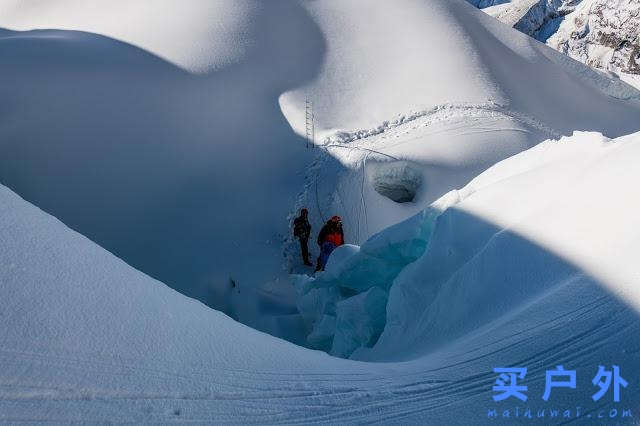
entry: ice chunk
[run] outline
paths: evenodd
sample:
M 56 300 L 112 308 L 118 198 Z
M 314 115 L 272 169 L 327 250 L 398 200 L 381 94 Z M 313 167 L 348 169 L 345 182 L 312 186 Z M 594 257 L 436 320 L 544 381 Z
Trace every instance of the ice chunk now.
M 341 246 L 334 251 L 331 256 L 325 272 L 319 274 L 313 285 L 317 288 L 326 287 L 340 287 L 344 295 L 350 296 L 365 291 L 374 286 L 380 287 L 387 290 L 393 279 L 397 275 L 404 264 L 395 264 L 381 258 L 377 258 L 360 252 L 358 246 Z
M 298 299 L 297 307 L 306 324 L 312 324 L 320 317 L 324 314 L 335 314 L 335 307 L 338 301 L 341 300 L 339 289 L 335 287 L 327 287 L 323 288 L 312 288 L 309 292 Z
M 297 292 L 298 296 L 302 296 L 306 294 L 314 287 L 314 283 L 315 279 L 314 278 L 304 274 L 297 275 L 293 274 L 292 276 L 292 282 Z
M 357 254 L 345 262 L 345 266 L 338 276 L 337 280 L 340 286 L 359 292 L 365 291 L 372 287 L 379 287 L 388 290 L 392 282 L 404 265 L 391 262 L 362 253 Z
M 346 245 L 337 248 L 329 259 L 326 270 L 314 278 L 304 275 L 294 276 L 294 284 L 299 296 L 297 306 L 308 332 L 307 343 L 310 347 L 325 350 L 331 349 L 331 354 L 348 357 L 358 348 L 373 346 L 385 326 L 387 293 L 400 272 L 409 264 L 423 255 L 438 221 L 443 217 L 443 212 L 463 198 L 462 193 L 453 191 L 444 196 L 423 212 L 372 237 L 362 247 Z
M 360 247 L 355 245 L 345 244 L 344 245 L 337 247 L 331 254 L 325 268 L 325 273 L 322 275 L 324 280 L 333 279 L 339 276 L 339 275 L 344 268 L 345 262 L 346 262 L 360 251 Z
M 315 323 L 312 331 L 307 338 L 308 347 L 325 351 L 329 351 L 331 347 L 336 328 L 336 317 L 332 315 L 322 315 L 319 321 Z
M 373 287 L 367 291 L 339 302 L 336 309 L 337 319 L 336 330 L 330 354 L 341 357 L 348 357 L 357 349 L 361 347 L 371 347 L 376 343 L 386 324 L 386 315 L 387 293 L 378 287 Z
M 453 190 L 443 196 L 426 209 L 406 221 L 396 224 L 373 236 L 361 246 L 361 252 L 379 258 L 385 259 L 390 262 L 406 264 L 414 261 L 424 253 L 438 218 L 444 211 L 461 200 L 461 195 L 459 191 Z

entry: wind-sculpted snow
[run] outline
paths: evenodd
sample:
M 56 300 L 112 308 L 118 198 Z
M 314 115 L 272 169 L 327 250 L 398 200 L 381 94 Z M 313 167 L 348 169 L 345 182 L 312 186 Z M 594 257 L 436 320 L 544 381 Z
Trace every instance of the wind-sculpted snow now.
M 318 62 L 303 50 L 285 49 L 284 41 L 296 34 L 296 40 L 323 45 L 311 22 L 299 31 L 288 32 L 305 22 L 303 17 L 294 18 L 301 10 L 292 5 L 290 24 L 283 24 L 261 39 L 246 59 L 208 76 L 194 76 L 134 46 L 97 35 L 74 31 L 42 30 L 0 33 L 0 65 L 3 75 L 1 139 L 0 181 L 139 269 L 170 284 L 174 288 L 247 322 L 257 318 L 253 311 L 247 319 L 233 302 L 241 291 L 243 299 L 260 285 L 277 287 L 277 278 L 282 276 L 281 234 L 288 233 L 286 218 L 291 202 L 301 186 L 298 177 L 312 157 L 301 138 L 292 133 L 277 107 L 277 88 L 293 87 L 310 76 Z M 285 298 L 278 298 L 276 287 L 270 314 L 295 313 L 295 306 Z M 256 24 L 268 26 L 273 15 L 266 14 Z M 269 9 L 277 15 L 280 9 Z
M 585 67 L 558 64 L 562 55 L 493 20 L 462 0 L 162 1 L 0 0 L 0 149 L 0 288 L 0 422 L 105 423 L 315 423 L 486 424 L 488 410 L 506 407 L 493 401 L 494 367 L 526 366 L 531 411 L 569 403 L 591 414 L 616 407 L 638 409 L 639 285 L 635 264 L 638 256 L 638 134 L 612 142 L 599 134 L 586 134 L 528 149 L 545 139 L 589 128 L 612 138 L 638 130 L 640 109 L 634 100 L 608 96 L 606 75 L 584 81 Z M 287 245 L 292 209 L 309 206 L 314 232 L 333 213 L 343 216 L 348 245 L 333 254 L 324 275 L 296 278 L 302 297 L 296 300 L 288 271 L 302 267 Z M 374 172 L 392 159 L 422 174 L 412 202 L 397 203 L 374 190 Z M 593 403 L 590 382 L 598 365 L 618 365 L 631 384 L 617 406 L 610 398 Z M 577 370 L 581 386 L 547 404 L 540 398 L 546 370 L 558 365 Z M 334 139 L 316 152 L 304 148 L 305 100 L 313 101 L 318 140 Z M 346 357 L 373 362 L 340 359 L 263 334 L 165 286 L 162 282 L 256 328 Z
M 2 326 L 0 337 L 0 421 L 99 422 L 167 423 L 179 420 L 201 423 L 349 423 L 380 422 L 408 424 L 513 424 L 516 407 L 520 416 L 544 414 L 539 422 L 554 423 L 553 410 L 581 422 L 616 412 L 611 421 L 627 422 L 624 411 L 637 418 L 640 329 L 640 287 L 635 266 L 640 228 L 639 202 L 633 195 L 639 176 L 635 162 L 640 152 L 640 134 L 611 141 L 598 134 L 578 133 L 572 138 L 546 142 L 494 166 L 460 190 L 449 194 L 429 209 L 372 237 L 359 249 L 350 245 L 334 253 L 322 278 L 347 279 L 354 295 L 336 303 L 339 350 L 349 353 L 355 340 L 363 345 L 350 356 L 384 362 L 355 362 L 308 350 L 252 330 L 140 273 L 5 188 L 0 186 L 0 269 Z M 526 367 L 527 402 L 493 401 L 497 367 Z M 366 271 L 357 269 L 369 256 L 404 267 L 392 280 L 385 314 L 379 309 L 389 284 L 365 288 Z M 629 386 L 620 389 L 620 402 L 614 402 L 611 391 L 595 403 L 592 397 L 597 389 L 590 383 L 600 366 L 617 366 Z M 546 372 L 561 366 L 578 374 L 576 389 L 553 389 L 549 402 L 542 399 Z M 327 314 L 315 331 L 316 342 L 331 340 L 332 319 Z M 614 205 L 617 219 L 601 225 Z M 367 348 L 379 334 L 381 320 L 387 323 L 373 348 Z
M 344 217 L 347 242 L 359 244 L 383 228 L 414 215 L 447 192 L 461 186 L 488 167 L 543 140 L 578 129 L 598 130 L 611 137 L 637 130 L 640 107 L 631 101 L 612 98 L 548 58 L 563 56 L 498 23 L 462 0 L 337 1 L 167 0 L 156 2 L 54 0 L 0 0 L 0 93 L 0 181 L 20 195 L 142 271 L 244 323 L 296 341 L 288 332 L 301 324 L 287 273 L 301 268 L 300 256 L 293 257 L 290 242 L 290 212 L 306 205 L 312 212 L 313 232 L 333 213 Z M 369 171 L 390 158 L 406 162 L 421 178 L 412 202 L 397 203 L 375 191 Z M 381 129 L 346 143 L 329 144 L 313 166 L 315 152 L 304 148 L 305 99 L 313 101 L 318 140 L 355 129 Z M 392 127 L 394 118 L 412 111 L 424 112 Z
M 190 0 L 188 5 L 176 0 L 156 0 L 151 3 L 136 3 L 125 0 L 93 0 L 89 2 L 81 0 L 59 0 L 43 2 L 36 0 L 3 0 L 0 4 L 0 25 L 13 30 L 52 29 L 83 31 L 95 33 L 135 45 L 167 60 L 192 73 L 204 74 L 245 60 L 257 46 L 256 39 L 261 36 L 254 22 L 261 19 L 261 6 L 258 0 Z
M 298 134 L 304 134 L 305 101 L 310 98 L 314 103 L 317 133 L 320 139 L 339 131 L 374 128 L 405 111 L 424 111 L 446 104 L 485 104 L 490 102 L 508 106 L 509 110 L 532 117 L 565 135 L 576 129 L 601 131 L 612 137 L 637 130 L 627 120 L 614 118 L 618 113 L 628 117 L 629 112 L 626 108 L 604 107 L 600 90 L 550 62 L 547 57 L 564 56 L 533 41 L 528 37 L 510 30 L 461 0 L 378 2 L 375 7 L 363 0 L 336 3 L 328 0 L 303 3 L 325 36 L 327 47 L 325 58 L 316 76 L 297 89 L 285 92 L 280 98 L 281 109 Z

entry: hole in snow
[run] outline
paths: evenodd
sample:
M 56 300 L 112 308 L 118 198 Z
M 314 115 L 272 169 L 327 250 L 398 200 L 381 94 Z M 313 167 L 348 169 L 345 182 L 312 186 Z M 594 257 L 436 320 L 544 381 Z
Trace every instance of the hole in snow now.
M 404 203 L 413 201 L 418 191 L 422 184 L 422 173 L 405 161 L 395 161 L 393 162 L 375 163 L 370 165 L 369 172 L 369 180 L 376 192 L 398 203 Z

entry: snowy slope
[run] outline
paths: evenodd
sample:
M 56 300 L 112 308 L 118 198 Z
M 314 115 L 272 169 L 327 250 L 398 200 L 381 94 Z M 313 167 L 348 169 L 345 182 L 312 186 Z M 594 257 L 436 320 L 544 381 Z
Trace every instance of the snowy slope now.
M 0 79 L 0 148 L 0 182 L 141 271 L 244 322 L 279 335 L 300 323 L 287 275 L 301 264 L 289 240 L 291 213 L 301 206 L 311 207 L 314 230 L 332 213 L 344 216 L 348 241 L 359 244 L 384 227 L 415 214 L 447 191 L 459 187 L 490 165 L 548 138 L 578 130 L 596 130 L 613 137 L 637 130 L 640 105 L 633 94 L 614 89 L 610 80 L 486 16 L 462 0 L 372 2 L 364 1 L 276 1 L 108 2 L 0 0 Z M 394 184 L 403 173 L 421 177 L 413 202 L 399 204 L 379 194 L 373 186 Z M 335 145 L 314 152 L 303 147 L 305 99 L 313 100 L 318 141 Z M 390 159 L 411 166 L 411 171 L 383 164 Z
M 320 59 L 297 43 L 320 37 L 295 5 L 282 4 L 271 7 L 257 19 L 251 19 L 250 49 L 220 71 L 198 76 L 135 46 L 91 33 L 54 30 L 15 31 L 3 30 L 0 41 L 3 95 L 0 128 L 2 153 L 0 180 L 28 199 L 136 267 L 171 284 L 176 289 L 234 315 L 230 300 L 240 287 L 250 290 L 258 283 L 267 284 L 283 274 L 281 236 L 288 233 L 287 213 L 301 187 L 301 174 L 312 157 L 304 148 L 304 142 L 290 131 L 277 106 L 277 94 L 309 77 Z M 184 52 L 182 47 L 208 43 L 206 38 L 195 40 L 199 33 L 190 31 L 191 20 L 180 21 L 177 1 L 171 8 L 156 9 L 152 3 L 137 3 L 130 18 L 141 25 L 123 25 L 128 40 L 140 32 L 158 42 L 148 49 L 166 45 L 163 32 L 147 14 L 155 12 L 179 28 L 178 50 L 197 62 L 201 59 L 193 50 Z M 43 28 L 56 27 L 56 19 L 78 14 L 77 21 L 87 25 L 94 23 L 98 33 L 103 23 L 114 23 L 122 12 L 108 2 L 92 5 L 88 16 L 83 15 L 84 5 L 50 3 Z M 265 37 L 258 36 L 264 28 L 273 28 L 275 19 L 282 19 L 282 8 L 292 18 Z M 226 47 L 238 54 L 244 39 L 225 39 Z M 240 2 L 223 2 L 229 13 L 243 13 Z M 287 314 L 296 309 L 290 303 L 272 306 L 275 312 Z M 193 14 L 204 13 L 212 2 L 193 3 Z M 29 8 L 23 16 L 30 20 L 40 15 Z M 27 1 L 14 4 L 20 10 L 28 6 Z M 170 59 L 180 64 L 180 55 Z
M 332 358 L 321 352 L 307 350 L 247 328 L 145 276 L 4 188 L 0 188 L 0 250 L 3 326 L 0 330 L 0 421 L 92 421 L 165 422 L 178 420 L 211 423 L 293 423 L 317 421 L 335 423 L 383 421 L 404 424 L 486 424 L 489 409 L 514 410 L 568 409 L 582 421 L 617 409 L 619 422 L 624 409 L 637 416 L 640 393 L 637 386 L 639 319 L 638 277 L 632 266 L 640 240 L 637 204 L 632 195 L 639 177 L 633 162 L 639 154 L 640 134 L 612 141 L 595 134 L 577 134 L 572 138 L 550 141 L 496 165 L 461 190 L 448 195 L 449 209 L 440 201 L 422 215 L 384 231 L 361 247 L 386 259 L 415 236 L 429 238 L 420 258 L 402 269 L 393 283 L 387 314 L 389 322 L 377 346 L 357 356 L 386 362 L 357 362 Z M 493 367 L 527 366 L 528 402 L 493 402 L 491 388 L 496 378 Z M 611 391 L 594 404 L 591 380 L 600 365 L 618 365 L 629 386 L 621 389 L 621 402 L 614 404 Z M 549 403 L 541 400 L 545 371 L 559 365 L 578 371 L 578 389 L 554 389 Z M 420 219 L 436 218 L 431 233 L 414 233 L 414 227 L 430 225 Z M 602 220 L 616 206 L 616 221 Z M 511 425 L 513 418 L 490 420 Z M 545 423 L 557 422 L 547 410 Z
M 401 4 L 384 2 L 368 7 L 362 2 L 315 1 L 304 4 L 326 38 L 326 55 L 318 74 L 298 89 L 286 92 L 279 98 L 282 111 L 298 134 L 305 135 L 305 101 L 312 100 L 317 140 L 325 145 L 331 157 L 321 155 L 307 176 L 307 187 L 297 206 L 312 208 L 312 218 L 327 218 L 336 211 L 344 217 L 349 241 L 359 243 L 389 224 L 413 214 L 449 190 L 461 185 L 492 164 L 549 137 L 570 133 L 575 129 L 597 129 L 613 136 L 637 129 L 639 93 L 627 85 L 603 76 L 500 25 L 462 2 L 434 2 L 406 1 Z M 370 172 L 379 162 L 407 161 L 424 176 L 414 204 L 398 205 L 377 194 L 371 183 Z M 313 224 L 316 229 L 322 224 L 319 220 Z
M 289 414 L 268 401 L 283 396 L 305 395 L 304 386 L 312 387 L 320 366 L 331 368 L 337 374 L 346 373 L 345 363 L 268 336 L 237 323 L 226 316 L 176 292 L 136 270 L 2 187 L 0 191 L 0 233 L 2 240 L 0 276 L 3 324 L 0 333 L 0 388 L 0 421 L 9 422 L 21 420 L 76 421 L 164 421 L 185 418 L 222 422 L 242 420 L 242 415 L 271 414 L 274 421 Z M 357 375 L 361 367 L 348 362 L 350 372 Z M 296 374 L 307 375 L 309 384 L 295 378 Z M 252 396 L 259 399 L 242 408 Z M 194 403 L 196 412 L 189 411 Z
M 595 283 L 638 308 L 640 303 L 634 259 L 637 254 L 637 211 L 640 206 L 633 196 L 635 183 L 633 162 L 638 145 L 637 135 L 612 142 L 596 133 L 577 133 L 573 138 L 546 142 L 500 163 L 479 176 L 462 189 L 449 193 L 418 215 L 371 238 L 358 250 L 352 252 L 316 279 L 297 279 L 302 298 L 299 305 L 317 335 L 324 315 L 342 320 L 338 308 L 345 299 L 345 291 L 333 292 L 334 287 L 362 293 L 374 286 L 389 292 L 386 329 L 373 353 L 385 360 L 390 357 L 403 359 L 440 345 L 496 319 L 554 288 L 574 281 Z M 594 225 L 618 203 L 615 223 L 599 226 Z M 347 332 L 347 337 L 335 335 L 331 352 L 342 355 L 343 338 L 354 338 Z
M 100 0 L 89 2 L 78 0 L 48 1 L 3 0 L 0 4 L 1 25 L 15 30 L 52 29 L 84 31 L 106 36 L 134 45 L 192 72 L 201 74 L 239 62 L 247 58 L 254 46 L 257 27 L 251 22 L 260 18 L 261 3 L 254 0 L 191 0 L 188 6 L 173 0 L 162 0 L 151 3 L 133 2 L 122 0 Z
M 376 127 L 400 114 L 425 110 L 444 104 L 493 102 L 508 106 L 514 111 L 534 116 L 560 131 L 570 132 L 576 129 L 596 129 L 613 134 L 624 128 L 630 128 L 628 121 L 633 114 L 600 98 L 601 94 L 588 87 L 592 82 L 577 78 L 574 72 L 568 72 L 551 63 L 563 57 L 531 41 L 527 37 L 506 29 L 462 1 L 434 1 L 406 0 L 400 3 L 378 2 L 375 7 L 365 7 L 371 3 L 362 0 L 343 2 L 324 0 L 303 3 L 325 36 L 327 47 L 325 58 L 317 75 L 297 90 L 285 93 L 280 100 L 284 113 L 297 131 L 304 133 L 303 113 L 305 97 L 314 101 L 317 123 L 316 128 L 321 136 L 335 129 L 346 130 Z M 624 116 L 615 119 L 614 109 Z M 607 103 L 607 114 L 602 108 Z M 594 74 L 593 79 L 603 79 Z
M 596 133 L 576 133 L 573 137 L 544 143 L 495 165 L 461 189 L 445 195 L 425 211 L 372 237 L 360 247 L 341 247 L 326 272 L 315 278 L 298 277 L 296 284 L 301 295 L 299 306 L 311 328 L 307 344 L 356 359 L 381 362 L 405 361 L 404 366 L 420 366 L 434 372 L 443 369 L 478 373 L 473 384 L 462 379 L 451 391 L 459 401 L 452 404 L 446 396 L 421 399 L 418 388 L 413 395 L 426 406 L 440 404 L 458 412 L 461 398 L 465 400 L 460 419 L 493 408 L 514 410 L 517 405 L 521 416 L 526 408 L 572 410 L 579 407 L 591 415 L 606 407 L 640 410 L 632 381 L 636 381 L 639 362 L 637 355 L 640 300 L 639 279 L 635 265 L 640 241 L 638 211 L 640 207 L 634 195 L 638 171 L 633 165 L 640 149 L 640 133 L 612 141 Z M 496 361 L 503 365 L 529 367 L 529 390 L 540 394 L 526 403 L 490 404 L 477 395 L 493 383 L 490 375 L 479 374 L 479 365 L 494 369 Z M 595 392 L 590 383 L 599 365 L 621 365 L 630 380 L 620 404 L 611 405 L 611 400 L 595 403 L 589 398 Z M 544 373 L 559 364 L 578 371 L 579 387 L 546 405 L 540 398 L 544 388 Z M 388 291 L 386 314 L 378 311 Z M 615 220 L 605 220 L 614 210 Z M 427 381 L 416 380 L 416 389 Z M 484 424 L 480 418 L 467 422 Z
M 301 88 L 284 94 L 279 98 L 283 113 L 301 136 L 305 131 L 305 100 L 313 99 L 317 137 L 332 157 L 321 156 L 307 175 L 307 188 L 297 205 L 311 208 L 313 218 L 327 218 L 336 211 L 344 218 L 349 242 L 359 243 L 391 223 L 415 213 L 447 191 L 460 186 L 494 163 L 548 138 L 570 133 L 576 129 L 597 129 L 613 136 L 637 129 L 639 92 L 616 79 L 611 79 L 500 25 L 462 2 L 411 2 L 400 8 L 368 8 L 357 2 L 314 2 L 308 4 L 312 15 L 328 38 L 326 58 L 319 73 Z M 423 178 L 413 203 L 398 205 L 375 192 L 372 175 L 381 163 L 407 161 Z M 291 257 L 295 259 L 296 242 L 290 244 Z M 377 31 L 381 27 L 389 29 L 389 33 Z M 321 225 L 319 220 L 313 224 L 316 229 Z M 429 40 L 426 48 L 420 40 Z

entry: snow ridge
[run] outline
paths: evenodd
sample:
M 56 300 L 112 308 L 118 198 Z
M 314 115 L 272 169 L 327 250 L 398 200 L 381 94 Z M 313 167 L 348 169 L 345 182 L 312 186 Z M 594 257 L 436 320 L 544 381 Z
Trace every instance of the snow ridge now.
M 332 144 L 344 144 L 367 138 L 373 136 L 379 135 L 385 132 L 424 117 L 428 117 L 432 118 L 432 122 L 448 120 L 453 115 L 471 115 L 478 112 L 488 112 L 514 119 L 539 130 L 548 135 L 549 138 L 557 138 L 561 136 L 561 133 L 531 116 L 511 110 L 507 105 L 503 105 L 493 102 L 476 104 L 470 103 L 444 103 L 425 110 L 400 115 L 395 119 L 389 121 L 385 121 L 377 127 L 368 129 L 361 129 L 349 131 L 338 131 L 324 139 L 322 145 L 329 146 Z

